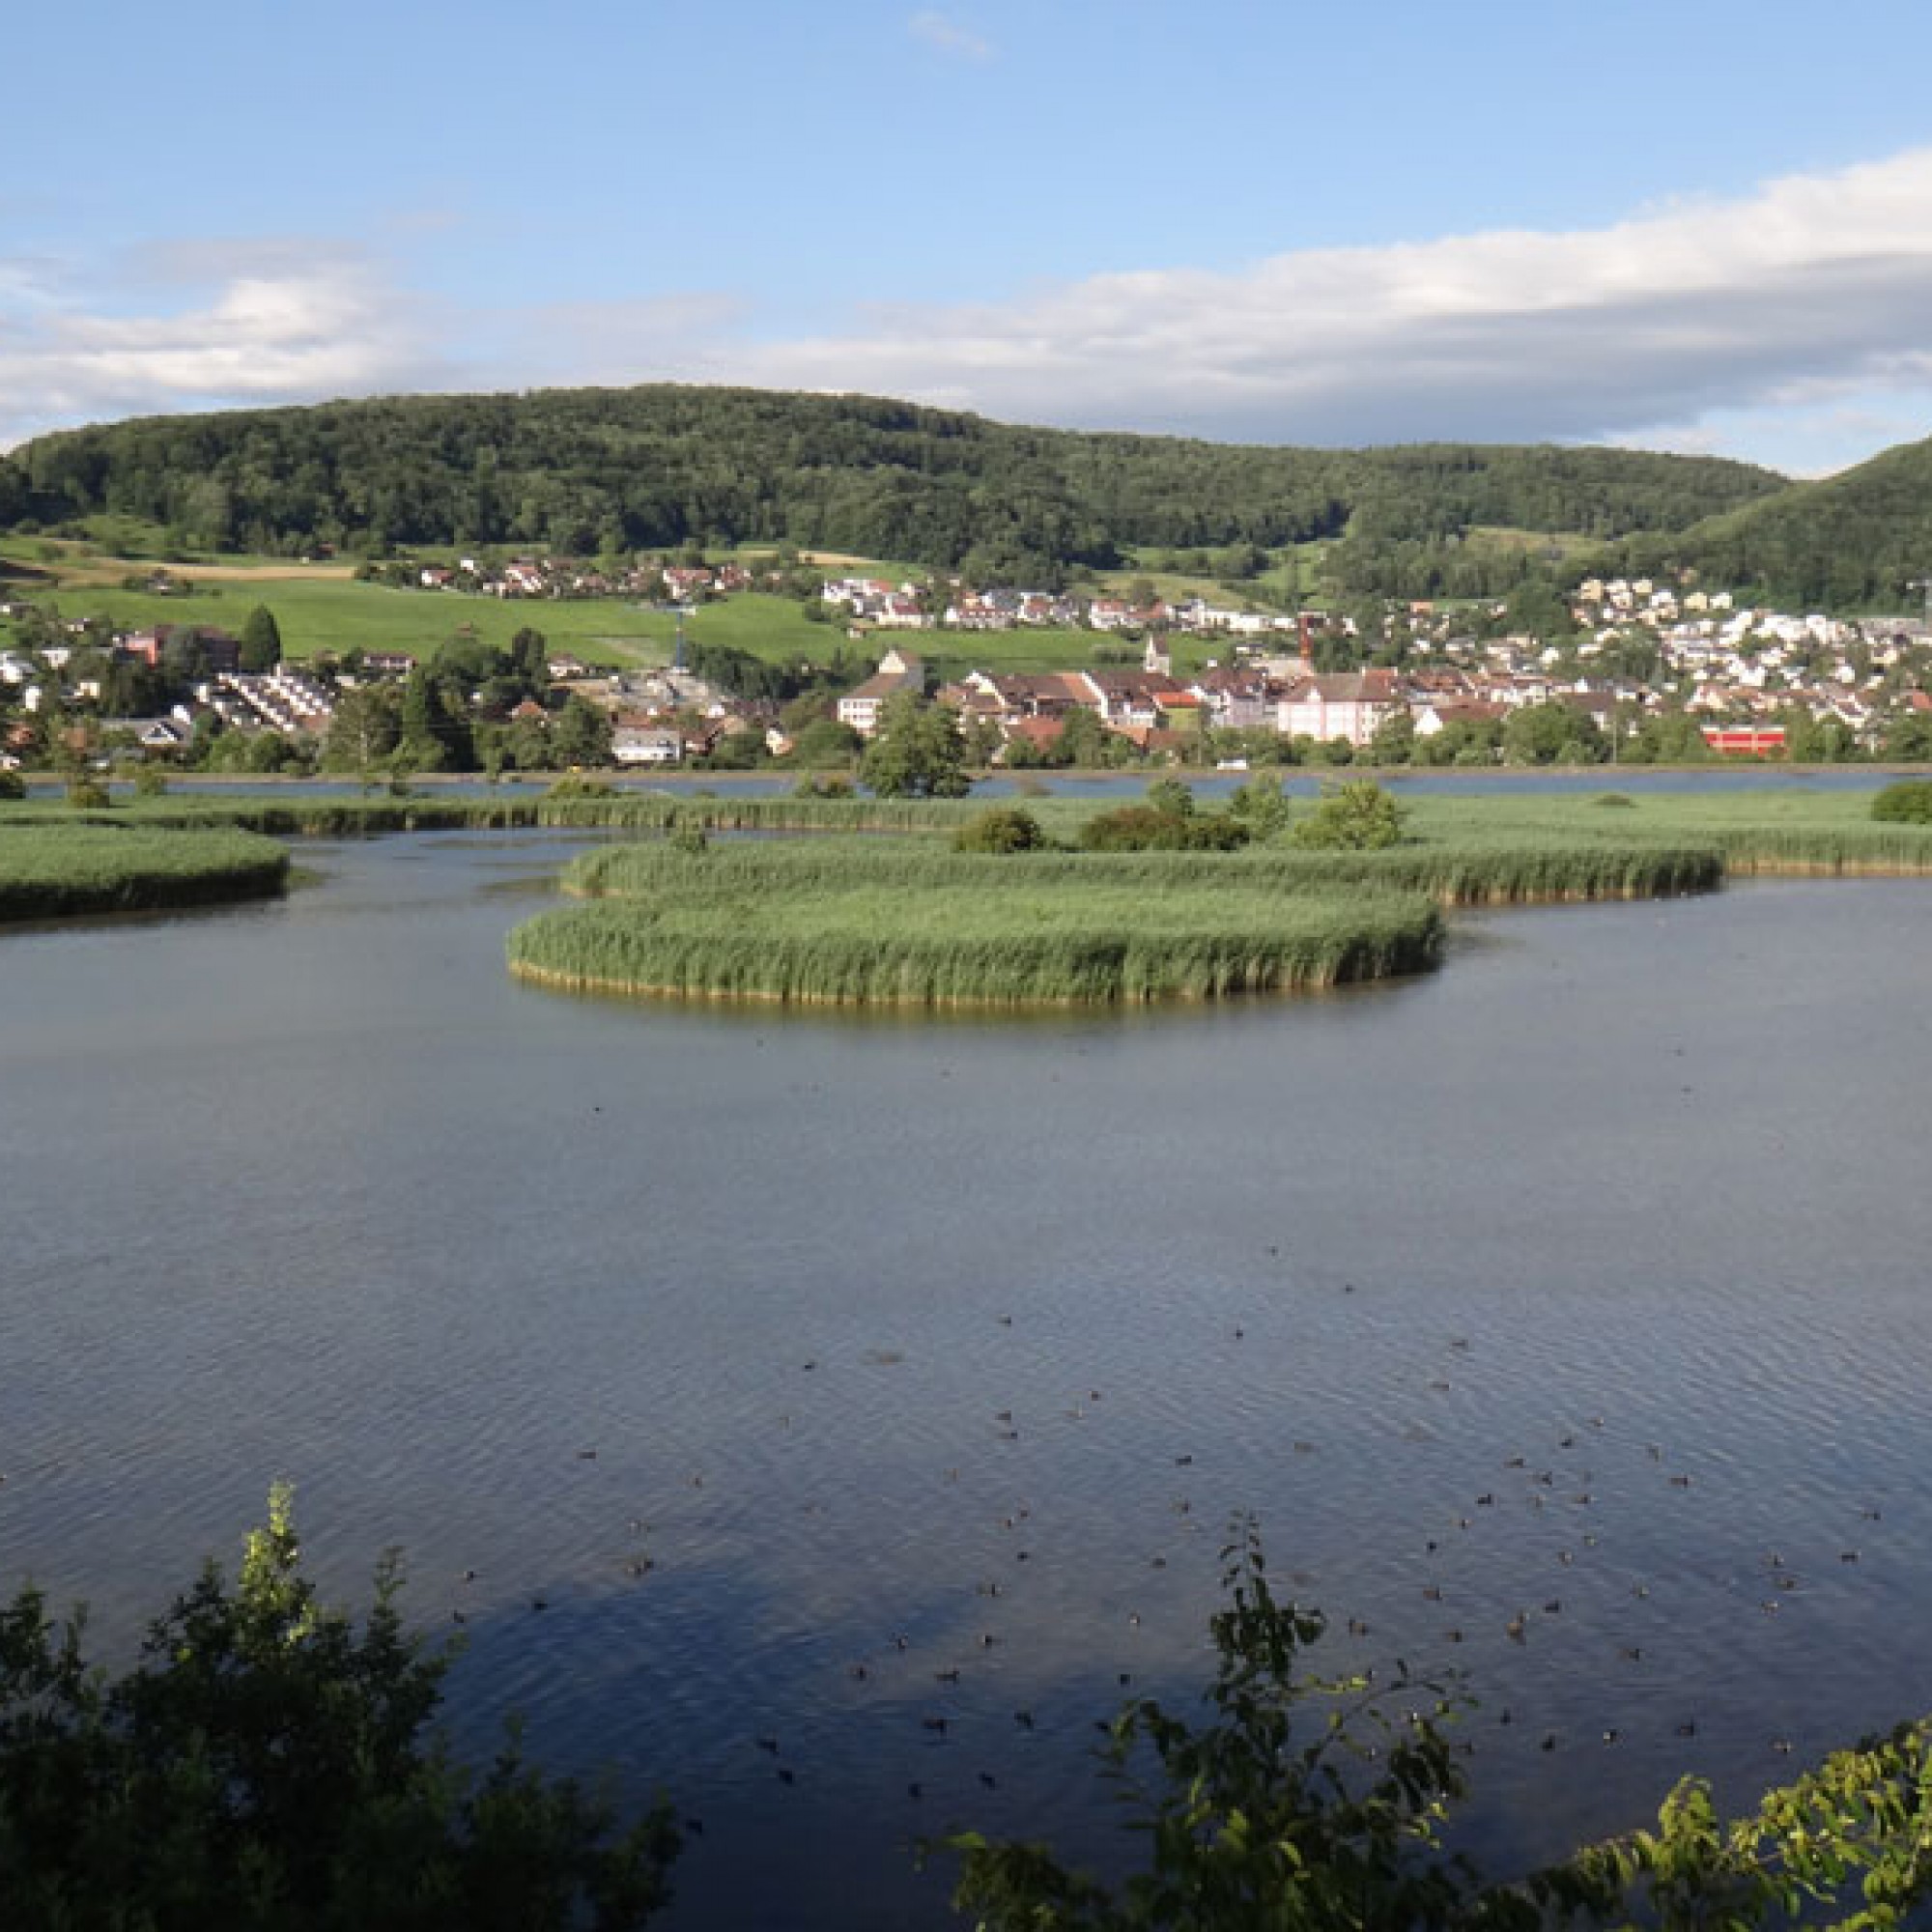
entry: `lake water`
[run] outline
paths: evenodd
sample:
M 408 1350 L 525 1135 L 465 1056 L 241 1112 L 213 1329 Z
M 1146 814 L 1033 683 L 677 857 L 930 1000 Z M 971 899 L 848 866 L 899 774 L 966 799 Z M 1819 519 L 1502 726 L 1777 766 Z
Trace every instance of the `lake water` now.
M 382 1548 L 403 1546 L 418 1620 L 466 1628 L 451 1720 L 473 1750 L 516 1709 L 541 1760 L 665 1785 L 704 1829 L 680 1864 L 674 1926 L 943 1925 L 946 1871 L 915 1874 L 906 1846 L 953 1823 L 1046 1834 L 1098 1861 L 1114 1848 L 1088 1753 L 1123 1694 L 1186 1698 L 1203 1680 L 1224 1533 L 1234 1512 L 1258 1514 L 1276 1572 L 1335 1617 L 1334 1662 L 1390 1657 L 1467 1674 L 1475 1847 L 1505 1867 L 1640 1820 L 1686 1768 L 1739 1804 L 1833 1744 L 1932 1704 L 1921 1605 L 1932 1596 L 1932 1304 L 1924 1138 L 1932 1037 L 1922 1017 L 1932 889 L 1913 882 L 1758 883 L 1707 899 L 1461 918 L 1440 974 L 1325 999 L 1126 1015 L 927 1022 L 593 1003 L 519 988 L 502 969 L 503 933 L 541 901 L 572 840 L 449 834 L 305 848 L 322 881 L 272 906 L 0 937 L 0 1574 L 91 1601 L 101 1643 L 122 1646 L 212 1550 L 232 1561 L 274 1477 L 293 1478 L 311 1563 L 335 1597 L 360 1599 Z

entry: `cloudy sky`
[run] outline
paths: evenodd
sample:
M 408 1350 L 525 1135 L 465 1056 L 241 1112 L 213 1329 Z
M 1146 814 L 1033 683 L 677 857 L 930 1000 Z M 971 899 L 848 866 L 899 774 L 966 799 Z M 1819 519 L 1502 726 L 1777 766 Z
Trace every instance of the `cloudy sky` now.
M 125 415 L 410 390 L 716 380 L 914 396 L 1016 420 L 1333 444 L 1435 439 L 1602 440 L 1736 455 L 1816 475 L 1932 431 L 1932 7 L 1919 0 L 948 0 L 943 6 L 780 0 L 340 1 L 324 11 L 274 0 L 75 1 L 9 23 L 5 162 L 0 164 L 0 448 L 48 428 Z

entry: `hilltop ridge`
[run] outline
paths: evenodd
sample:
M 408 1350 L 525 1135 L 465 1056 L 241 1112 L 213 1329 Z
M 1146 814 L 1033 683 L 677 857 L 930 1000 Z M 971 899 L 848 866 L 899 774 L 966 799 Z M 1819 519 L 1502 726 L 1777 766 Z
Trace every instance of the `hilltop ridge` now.
M 374 554 L 412 545 L 519 544 L 573 554 L 703 542 L 778 541 L 963 570 L 982 578 L 1044 581 L 1070 567 L 1113 565 L 1138 546 L 1278 548 L 1315 542 L 1350 546 L 1367 576 L 1389 547 L 1453 548 L 1471 527 L 1500 527 L 1605 542 L 1688 528 L 1776 496 L 1789 486 L 1774 472 L 1732 461 L 1596 447 L 1426 444 L 1346 450 L 1216 443 L 1179 438 L 1032 428 L 885 398 L 659 384 L 494 395 L 424 395 L 129 420 L 39 437 L 0 464 L 0 524 L 50 526 L 108 511 L 144 519 L 209 548 L 292 554 L 324 546 Z

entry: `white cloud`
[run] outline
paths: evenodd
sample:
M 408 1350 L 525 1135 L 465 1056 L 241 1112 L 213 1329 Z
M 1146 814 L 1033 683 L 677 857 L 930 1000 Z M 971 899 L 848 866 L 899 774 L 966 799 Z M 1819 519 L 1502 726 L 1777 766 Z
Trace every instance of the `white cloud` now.
M 434 349 L 421 304 L 398 294 L 375 261 L 343 247 L 289 242 L 236 243 L 194 242 L 153 246 L 116 265 L 112 275 L 90 281 L 48 262 L 0 264 L 0 448 L 44 428 L 123 414 L 291 401 L 440 384 L 450 371 Z
M 908 22 L 908 32 L 917 40 L 938 52 L 949 57 L 980 62 L 991 59 L 993 45 L 981 36 L 938 11 L 926 10 L 914 14 Z
M 286 241 L 158 244 L 82 278 L 43 259 L 0 260 L 0 445 L 50 425 L 124 414 L 405 389 L 677 380 L 870 391 L 971 408 L 1005 419 L 1327 444 L 1427 440 L 1602 440 L 1722 450 L 1814 472 L 1932 429 L 1932 178 L 1931 146 L 1840 173 L 1775 181 L 1737 200 L 1674 200 L 1593 232 L 1495 231 L 1380 246 L 1296 251 L 1231 271 L 1171 267 L 1103 274 L 978 304 L 869 306 L 831 332 L 785 336 L 777 313 L 718 293 L 444 312 L 402 288 L 384 256 L 347 245 Z
M 1009 303 L 875 312 L 849 334 L 749 347 L 731 359 L 739 376 L 768 383 L 905 394 L 1025 419 L 1287 440 L 1590 439 L 1737 410 L 1924 383 L 1932 371 L 1932 148 L 1833 175 L 1777 181 L 1738 201 L 1676 203 L 1595 232 L 1490 232 L 1390 246 L 1305 251 L 1263 260 L 1237 273 L 1178 269 L 1098 275 Z

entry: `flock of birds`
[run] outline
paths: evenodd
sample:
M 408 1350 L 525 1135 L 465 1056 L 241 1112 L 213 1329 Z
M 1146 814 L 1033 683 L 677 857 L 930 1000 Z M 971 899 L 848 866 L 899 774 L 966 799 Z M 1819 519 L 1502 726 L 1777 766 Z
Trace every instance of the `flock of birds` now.
M 1225 1460 L 1213 1447 L 1168 1441 L 1145 1485 L 1162 1492 L 1164 1528 L 1139 1558 L 1157 1604 L 1122 1607 L 1066 1686 L 1064 1670 L 1030 1668 L 1061 1599 L 1028 1587 L 1052 1560 L 1016 1452 L 1043 1438 L 1060 1454 L 1059 1429 L 1092 1427 L 1132 1401 L 1085 1383 L 1051 1405 L 984 1406 L 933 1478 L 945 1488 L 987 1496 L 1000 1489 L 1001 1456 L 1018 1463 L 1008 1497 L 960 1540 L 976 1570 L 958 1578 L 945 1629 L 921 1635 L 882 1616 L 873 1640 L 841 1660 L 842 1691 L 825 1690 L 800 1739 L 783 1717 L 744 1735 L 744 1778 L 760 1763 L 773 1787 L 795 1789 L 818 1779 L 826 1710 L 855 1705 L 879 1722 L 907 1724 L 896 1745 L 865 1755 L 901 1766 L 903 1800 L 916 1808 L 938 1797 L 954 1805 L 1029 1779 L 1020 1752 L 1046 1739 L 1098 1741 L 1124 1698 L 1157 1693 L 1170 1710 L 1189 1712 L 1211 1662 L 1198 1636 L 1218 1598 L 1211 1580 L 1225 1499 L 1199 1488 Z M 1487 1487 L 1449 1505 L 1403 1563 L 1410 1581 L 1333 1625 L 1350 1668 L 1375 1678 L 1375 1647 L 1393 1643 L 1453 1675 L 1463 1656 L 1540 1645 L 1559 1630 L 1605 1685 L 1620 1671 L 1646 1672 L 1668 1648 L 1681 1578 L 1666 1566 L 1647 1575 L 1617 1555 L 1623 1531 L 1698 1492 L 1697 1473 L 1675 1465 L 1662 1443 L 1622 1439 L 1604 1414 L 1591 1414 L 1495 1458 Z M 1748 1588 L 1761 1614 L 1778 1617 L 1804 1596 L 1824 1560 L 1840 1570 L 1861 1563 L 1864 1548 L 1849 1540 L 1797 1561 L 1776 1547 L 1747 1557 L 1725 1551 L 1725 1589 Z M 1488 1711 L 1459 1747 L 1473 1754 L 1480 1734 L 1544 1752 L 1626 1743 L 1632 1717 L 1584 1727 L 1537 1716 L 1535 1690 Z M 677 1567 L 676 1509 L 631 1518 L 617 1575 L 632 1585 Z M 1468 1337 L 1454 1337 L 1410 1391 L 1417 1406 L 1461 1394 L 1457 1368 L 1478 1351 Z M 794 1364 L 802 1391 L 774 1420 L 790 1432 L 838 1379 L 814 1356 Z M 1293 1492 L 1283 1481 L 1264 1525 L 1283 1544 L 1293 1535 Z M 1673 1742 L 1706 1734 L 1705 1715 L 1689 1704 L 1662 1722 Z M 1878 1535 L 1879 1503 L 1847 1502 L 1846 1519 Z M 1221 1339 L 1231 1352 L 1250 1347 L 1247 1327 L 1231 1324 Z M 1542 1584 L 1525 1580 L 1525 1550 L 1548 1560 Z M 1318 1458 L 1318 1441 L 1291 1437 L 1287 1457 Z M 1654 1697 L 1630 1700 L 1645 1725 L 1659 1722 Z M 824 1779 L 850 1776 L 851 1754 L 837 1752 Z M 704 1471 L 683 1477 L 688 1502 L 706 1492 Z M 1606 1633 L 1605 1607 L 1614 1594 L 1629 1606 Z M 1191 1618 L 1191 1664 L 1176 1669 L 1176 1638 L 1183 1649 Z M 1793 1740 L 1771 1735 L 1767 1753 L 1790 1755 Z M 1148 1642 L 1140 1634 L 1155 1619 L 1167 1641 Z M 1431 1442 L 1435 1432 L 1416 1421 L 1409 1439 Z M 1485 1533 L 1515 1515 L 1518 1524 L 1499 1538 Z M 1085 1776 L 1061 1750 L 1066 1779 Z M 539 1594 L 526 1600 L 533 1614 L 551 1606 Z

